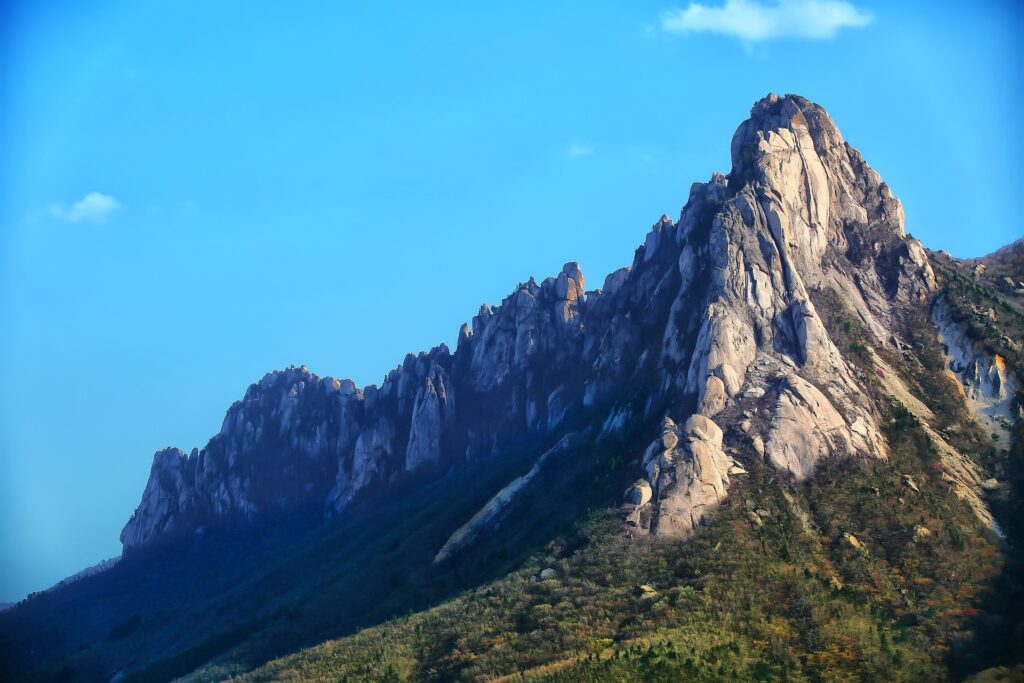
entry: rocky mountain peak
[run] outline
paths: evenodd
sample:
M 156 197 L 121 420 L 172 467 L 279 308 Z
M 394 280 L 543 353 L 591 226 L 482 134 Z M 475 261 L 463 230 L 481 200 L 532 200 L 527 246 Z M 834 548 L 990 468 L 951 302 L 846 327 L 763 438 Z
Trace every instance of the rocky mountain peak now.
M 816 291 L 833 290 L 881 342 L 888 343 L 892 318 L 930 293 L 935 281 L 922 247 L 904 232 L 902 207 L 879 177 L 842 137 L 823 108 L 799 96 L 768 96 L 757 103 L 732 140 L 733 171 L 694 185 L 677 222 L 663 214 L 648 233 L 631 266 L 608 275 L 601 290 L 587 292 L 579 264 L 569 261 L 556 276 L 523 282 L 497 306 L 485 306 L 459 331 L 455 354 L 442 345 L 427 353 L 411 354 L 377 387 L 358 388 L 351 381 L 317 377 L 304 368 L 269 374 L 229 410 L 221 432 L 192 457 L 157 455 L 142 502 L 121 537 L 127 549 L 213 525 L 307 505 L 333 516 L 383 495 L 407 476 L 438 477 L 453 466 L 496 453 L 527 434 L 552 444 L 577 431 L 584 416 L 596 422 L 595 439 L 616 438 L 639 428 L 656 441 L 636 454 L 639 478 L 626 495 L 627 517 L 640 531 L 678 535 L 690 532 L 728 491 L 730 472 L 743 470 L 728 452 L 751 449 L 797 479 L 811 476 L 819 460 L 834 455 L 883 459 L 887 453 L 873 410 L 853 372 L 830 338 L 811 298 Z M 739 443 L 727 426 L 745 424 Z M 489 510 L 511 503 L 508 493 Z

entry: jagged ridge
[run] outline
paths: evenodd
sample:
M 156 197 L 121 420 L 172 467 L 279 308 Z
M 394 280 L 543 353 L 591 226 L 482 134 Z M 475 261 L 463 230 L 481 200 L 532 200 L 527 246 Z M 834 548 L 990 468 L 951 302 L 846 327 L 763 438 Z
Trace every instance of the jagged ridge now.
M 881 342 L 888 342 L 890 323 L 900 309 L 922 300 L 934 287 L 934 278 L 920 243 L 905 234 L 901 204 L 855 149 L 847 144 L 822 108 L 798 96 L 769 96 L 756 104 L 733 138 L 731 174 L 694 185 L 677 224 L 662 216 L 635 254 L 632 266 L 609 274 L 601 290 L 586 291 L 578 265 L 569 263 L 556 278 L 523 283 L 497 307 L 485 307 L 460 332 L 455 353 L 443 345 L 407 359 L 377 387 L 315 376 L 304 367 L 268 374 L 228 411 L 222 430 L 200 451 L 163 450 L 156 454 L 143 500 L 121 535 L 126 550 L 192 532 L 210 525 L 308 506 L 332 515 L 385 492 L 402 478 L 439 476 L 450 467 L 503 449 L 513 438 L 528 432 L 560 440 L 570 422 L 586 412 L 602 425 L 593 438 L 641 422 L 661 444 L 642 457 L 643 475 L 627 493 L 627 516 L 638 529 L 661 534 L 687 534 L 726 493 L 733 463 L 721 426 L 743 422 L 745 444 L 796 477 L 810 476 L 819 460 L 831 454 L 884 458 L 886 449 L 869 402 L 817 316 L 809 291 L 831 287 Z

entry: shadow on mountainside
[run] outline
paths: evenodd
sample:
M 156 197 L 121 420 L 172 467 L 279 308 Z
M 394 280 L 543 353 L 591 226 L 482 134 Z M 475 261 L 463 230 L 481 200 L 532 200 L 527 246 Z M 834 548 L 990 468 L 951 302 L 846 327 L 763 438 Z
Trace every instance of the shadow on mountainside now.
M 426 609 L 462 590 L 503 575 L 593 507 L 618 502 L 626 475 L 619 441 L 565 452 L 546 466 L 543 491 L 526 491 L 516 502 L 500 533 L 481 539 L 449 561 L 435 566 L 431 560 L 449 536 L 508 482 L 527 471 L 551 443 L 527 437 L 502 454 L 483 457 L 430 482 L 411 479 L 384 496 L 369 496 L 343 517 L 323 525 L 314 510 L 269 521 L 252 530 L 224 529 L 128 555 L 115 569 L 29 601 L 0 616 L 0 650 L 7 679 L 103 680 L 121 671 L 127 680 L 164 681 L 185 675 L 213 659 L 224 658 L 229 668 L 243 672 L 273 658 L 407 613 Z
M 1015 429 L 1005 469 L 1005 483 L 1007 490 L 993 501 L 993 510 L 1006 536 L 1003 546 L 1004 565 L 1001 572 L 992 581 L 985 597 L 977 606 L 979 612 L 970 629 L 971 636 L 953 644 L 950 659 L 950 667 L 955 679 L 961 679 L 981 671 L 980 680 L 986 674 L 992 674 L 995 681 L 998 668 L 1007 668 L 1006 675 L 1024 676 L 1024 423 L 1019 422 Z

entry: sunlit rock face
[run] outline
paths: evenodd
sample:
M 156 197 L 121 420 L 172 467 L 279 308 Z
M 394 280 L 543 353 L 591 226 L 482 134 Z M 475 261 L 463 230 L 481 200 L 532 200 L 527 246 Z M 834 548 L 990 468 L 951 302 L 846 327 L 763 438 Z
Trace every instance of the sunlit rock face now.
M 944 297 L 939 297 L 932 308 L 932 318 L 937 327 L 940 340 L 946 351 L 949 372 L 955 379 L 970 412 L 1002 448 L 1009 448 L 1013 424 L 1021 418 L 1022 406 L 1016 402 L 1017 393 L 1021 390 L 1021 380 L 1008 369 L 1004 359 L 997 354 L 991 355 L 984 352 L 979 344 L 969 336 L 965 322 L 956 319 Z
M 824 109 L 798 96 L 769 96 L 758 102 L 732 139 L 732 171 L 693 185 L 678 221 L 662 215 L 635 253 L 631 265 L 607 275 L 601 288 L 587 291 L 579 265 L 568 262 L 556 276 L 522 283 L 497 306 L 485 306 L 459 331 L 455 353 L 444 346 L 406 358 L 378 387 L 319 377 L 302 368 L 269 374 L 229 410 L 222 429 L 201 452 L 158 452 L 141 504 L 121 536 L 127 549 L 231 519 L 249 520 L 271 511 L 309 506 L 331 517 L 388 492 L 399 480 L 437 477 L 468 460 L 488 457 L 528 434 L 551 443 L 580 428 L 598 438 L 627 432 L 644 433 L 651 446 L 637 453 L 637 480 L 626 493 L 627 518 L 638 532 L 679 536 L 692 532 L 727 494 L 733 463 L 722 433 L 744 419 L 744 439 L 771 465 L 799 479 L 809 477 L 824 457 L 886 457 L 875 413 L 853 372 L 832 342 L 812 302 L 812 291 L 833 289 L 880 342 L 888 342 L 892 320 L 929 297 L 936 283 L 921 244 L 906 235 L 901 204 L 856 150 L 846 143 Z M 527 485 L 543 486 L 542 476 Z
M 902 208 L 881 179 L 844 140 L 824 110 L 802 98 L 770 96 L 757 103 L 732 140 L 732 173 L 694 186 L 677 226 L 657 242 L 672 245 L 678 254 L 679 284 L 662 344 L 662 355 L 679 369 L 665 382 L 696 400 L 688 407 L 714 424 L 725 425 L 742 420 L 741 410 L 758 419 L 744 421 L 746 439 L 770 464 L 800 480 L 811 475 L 822 458 L 834 456 L 885 458 L 886 448 L 869 401 L 827 333 L 809 295 L 813 289 L 832 288 L 882 342 L 888 339 L 889 322 L 907 306 L 923 301 L 936 285 L 921 245 L 904 233 Z M 711 481 L 700 483 L 703 496 L 689 496 L 681 507 L 678 488 L 665 489 L 660 472 L 650 471 L 626 496 L 630 519 L 639 529 L 658 534 L 685 534 L 723 495 L 718 476 L 728 485 L 728 465 L 723 461 L 711 469 Z M 707 469 L 676 455 L 669 459 L 708 477 Z M 683 472 L 682 481 L 702 481 Z
M 642 459 L 645 474 L 626 493 L 627 521 L 635 526 L 643 526 L 658 534 L 681 536 L 692 532 L 727 494 L 729 480 L 728 471 L 733 464 L 732 459 L 723 452 L 723 432 L 712 420 L 695 413 L 680 428 L 669 418 L 664 418 L 661 435 L 646 449 Z

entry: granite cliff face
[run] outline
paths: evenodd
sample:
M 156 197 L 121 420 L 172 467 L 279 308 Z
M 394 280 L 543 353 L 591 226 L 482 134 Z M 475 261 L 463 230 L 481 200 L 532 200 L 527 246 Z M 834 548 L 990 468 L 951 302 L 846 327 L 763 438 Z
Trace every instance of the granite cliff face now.
M 972 339 L 963 321 L 958 321 L 944 298 L 940 297 L 933 305 L 932 315 L 949 360 L 949 373 L 956 381 L 963 399 L 979 422 L 1001 447 L 1009 448 L 1013 424 L 1022 417 L 1022 406 L 1015 398 L 1022 388 L 1020 381 L 1007 366 L 1005 359 L 997 353 L 990 353 L 978 342 Z
M 931 296 L 936 280 L 921 244 L 905 234 L 902 206 L 879 176 L 843 138 L 824 109 L 800 97 L 771 95 L 757 103 L 732 140 L 732 172 L 694 185 L 677 223 L 664 215 L 652 228 L 630 265 L 609 275 L 601 288 L 588 291 L 578 264 L 568 263 L 556 277 L 522 283 L 498 306 L 484 307 L 460 332 L 454 354 L 444 345 L 407 358 L 378 386 L 357 387 L 350 381 L 316 376 L 303 367 L 268 374 L 228 411 L 222 429 L 202 450 L 157 452 L 142 502 L 120 536 L 126 550 L 280 510 L 312 508 L 332 517 L 388 491 L 401 480 L 435 478 L 471 459 L 485 458 L 528 434 L 554 445 L 537 463 L 559 450 L 630 431 L 646 434 L 651 446 L 625 456 L 636 461 L 636 482 L 625 492 L 624 515 L 638 533 L 681 536 L 691 532 L 729 491 L 730 479 L 744 471 L 735 453 L 752 453 L 799 480 L 810 476 L 826 457 L 885 458 L 888 451 L 864 383 L 833 343 L 811 300 L 815 291 L 832 290 L 882 346 L 893 343 L 892 322 Z M 532 471 L 509 484 L 437 552 L 441 562 L 466 545 L 526 486 L 543 486 L 543 477 Z

